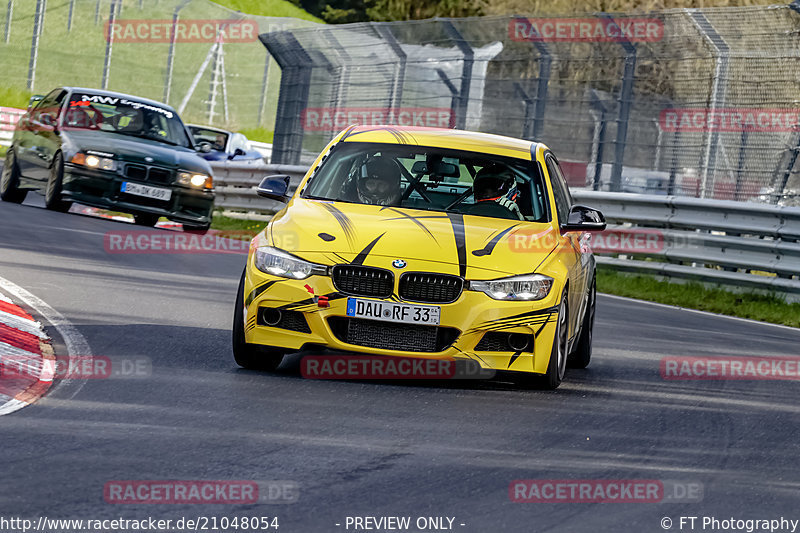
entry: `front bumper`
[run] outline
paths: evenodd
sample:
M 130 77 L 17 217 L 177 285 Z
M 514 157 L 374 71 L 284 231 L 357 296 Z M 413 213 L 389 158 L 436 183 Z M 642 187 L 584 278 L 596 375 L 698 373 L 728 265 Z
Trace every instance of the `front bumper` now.
M 184 222 L 197 225 L 210 224 L 214 203 L 214 191 L 193 189 L 172 184 L 149 183 L 132 180 L 117 173 L 89 169 L 67 163 L 65 167 L 62 191 L 64 199 L 96 207 L 131 213 L 148 213 L 166 217 L 176 222 Z M 122 183 L 127 181 L 172 190 L 172 195 L 169 201 L 164 201 L 135 196 L 121 192 Z
M 294 280 L 267 275 L 254 267 L 251 253 L 248 265 L 243 297 L 245 304 L 245 339 L 248 343 L 278 347 L 294 351 L 312 346 L 341 351 L 380 355 L 452 360 L 465 359 L 474 360 L 486 369 L 546 373 L 555 334 L 559 291 L 554 287 L 545 299 L 533 302 L 509 302 L 494 300 L 483 293 L 465 290 L 455 302 L 447 304 L 434 304 L 408 301 L 403 303 L 426 305 L 439 305 L 441 309 L 437 351 L 422 351 L 410 348 L 415 340 L 412 330 L 421 326 L 407 326 L 408 335 L 404 337 L 404 325 L 364 319 L 353 319 L 346 316 L 348 295 L 338 292 L 329 276 L 312 276 L 303 280 Z M 366 331 L 377 338 L 365 340 L 373 346 L 364 345 L 365 336 L 359 334 L 356 345 L 343 332 L 349 319 L 368 322 Z M 526 335 L 529 342 L 523 350 L 515 350 L 503 343 L 511 333 L 519 339 Z M 281 310 L 281 320 L 271 327 L 265 323 L 264 309 L 274 318 L 278 316 L 272 310 Z M 328 307 L 319 306 L 320 295 L 327 300 Z M 393 349 L 374 347 L 392 343 Z

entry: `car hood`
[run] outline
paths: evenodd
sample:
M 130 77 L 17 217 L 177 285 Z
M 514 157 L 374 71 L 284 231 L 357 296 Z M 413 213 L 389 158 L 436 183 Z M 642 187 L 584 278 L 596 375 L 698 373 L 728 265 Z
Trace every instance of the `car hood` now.
M 66 134 L 74 150 L 94 150 L 102 152 L 113 153 L 119 161 L 144 164 L 152 164 L 170 168 L 209 173 L 210 169 L 207 162 L 197 155 L 195 151 L 184 147 L 172 146 L 155 141 L 105 132 L 93 131 L 71 131 Z M 151 158 L 152 162 L 145 159 Z
M 313 200 L 295 198 L 271 223 L 268 229 L 271 244 L 297 254 L 307 259 L 328 264 L 351 262 L 368 265 L 388 267 L 395 260 L 407 263 L 409 271 L 429 268 L 474 279 L 487 279 L 534 271 L 555 247 L 557 239 L 551 234 L 555 231 L 550 224 L 536 223 L 432 211 Z M 540 246 L 517 248 L 515 239 L 546 236 Z

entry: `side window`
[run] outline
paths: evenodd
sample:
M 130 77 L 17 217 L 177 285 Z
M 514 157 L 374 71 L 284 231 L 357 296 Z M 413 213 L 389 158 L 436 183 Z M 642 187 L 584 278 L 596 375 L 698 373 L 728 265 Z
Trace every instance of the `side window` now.
M 34 120 L 38 120 L 42 113 L 46 112 L 57 118 L 60 113 L 60 106 L 64 99 L 65 91 L 60 89 L 56 89 L 44 97 L 38 104 L 32 113 L 32 117 Z
M 571 199 L 563 175 L 554 158 L 548 154 L 545 159 L 549 176 L 554 195 L 559 224 L 563 224 L 567 221 L 571 204 Z

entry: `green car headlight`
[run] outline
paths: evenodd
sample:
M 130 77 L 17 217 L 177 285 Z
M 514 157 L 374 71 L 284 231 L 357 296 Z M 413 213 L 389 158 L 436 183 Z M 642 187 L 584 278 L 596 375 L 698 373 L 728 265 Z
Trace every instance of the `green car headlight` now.
M 212 177 L 207 175 L 187 172 L 180 172 L 178 176 L 178 183 L 185 186 L 190 187 L 210 189 L 213 188 L 213 181 Z
M 549 293 L 553 284 L 553 278 L 540 274 L 527 274 L 494 280 L 484 281 L 469 281 L 469 290 L 483 292 L 492 298 L 498 300 L 523 301 L 529 301 L 540 300 L 546 297 Z
M 309 262 L 287 253 L 277 248 L 267 246 L 256 249 L 255 254 L 255 266 L 263 272 L 277 276 L 295 279 L 304 279 L 312 275 L 327 275 L 327 267 L 325 266 Z
M 86 154 L 82 152 L 77 152 L 70 160 L 71 163 L 84 166 L 88 168 L 111 171 L 115 171 L 117 167 L 115 161 L 111 158 L 98 156 L 93 154 Z

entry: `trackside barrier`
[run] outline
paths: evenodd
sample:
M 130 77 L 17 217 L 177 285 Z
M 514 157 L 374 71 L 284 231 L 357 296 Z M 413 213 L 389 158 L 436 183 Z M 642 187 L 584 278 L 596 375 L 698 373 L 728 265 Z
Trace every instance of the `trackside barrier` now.
M 800 300 L 800 208 L 774 206 L 744 202 L 722 201 L 680 197 L 572 190 L 575 201 L 601 209 L 610 225 L 659 231 L 662 244 L 646 254 L 598 255 L 598 263 L 623 271 L 638 272 L 767 290 L 783 293 L 791 300 Z
M 257 220 L 266 220 L 283 207 L 282 203 L 257 196 L 255 192 L 256 188 L 263 178 L 268 175 L 289 175 L 291 179 L 290 191 L 293 192 L 308 170 L 306 166 L 253 164 L 246 162 L 238 162 L 233 161 L 213 165 L 216 200 L 216 207 L 222 209 L 224 215 Z
M 0 107 L 0 145 L 8 147 L 11 145 L 11 142 L 16 125 L 20 118 L 25 112 L 25 110 L 5 107 Z

